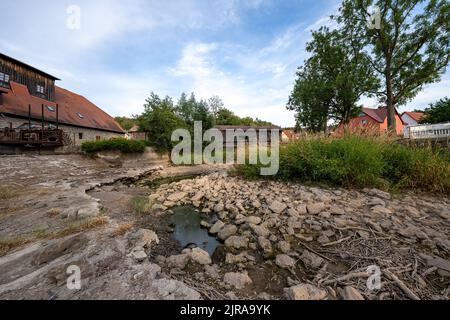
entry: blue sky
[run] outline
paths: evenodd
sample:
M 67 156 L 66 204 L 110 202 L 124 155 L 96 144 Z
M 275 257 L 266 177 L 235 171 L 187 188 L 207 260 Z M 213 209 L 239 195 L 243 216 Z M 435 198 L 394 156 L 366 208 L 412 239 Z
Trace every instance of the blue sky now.
M 58 85 L 83 95 L 114 116 L 138 114 L 142 111 L 145 98 L 153 91 L 162 96 L 167 95 L 178 98 L 182 92 L 195 92 L 198 98 L 207 98 L 213 95 L 220 95 L 227 107 L 239 115 L 257 117 L 284 126 L 294 126 L 294 114 L 286 110 L 285 105 L 294 82 L 296 69 L 306 59 L 305 44 L 310 38 L 310 30 L 328 22 L 328 16 L 338 8 L 341 0 L 243 0 L 213 1 L 173 0 L 162 1 L 146 0 L 99 0 L 93 1 L 18 0 L 2 3 L 0 17 L 4 28 L 0 40 L 0 51 L 46 71 L 62 79 Z M 446 73 L 440 83 L 429 86 L 401 111 L 425 107 L 431 102 L 448 95 L 450 86 L 450 72 Z M 77 5 L 81 10 L 81 29 L 72 31 L 66 25 L 69 15 L 66 11 L 70 5 Z M 377 101 L 362 99 L 365 106 L 375 106 Z

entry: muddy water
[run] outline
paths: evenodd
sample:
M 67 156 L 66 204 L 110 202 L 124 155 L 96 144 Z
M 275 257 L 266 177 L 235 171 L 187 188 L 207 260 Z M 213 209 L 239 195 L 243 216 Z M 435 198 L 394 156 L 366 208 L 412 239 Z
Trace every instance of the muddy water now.
M 214 237 L 209 235 L 207 230 L 201 227 L 200 222 L 203 220 L 211 223 L 215 222 L 216 218 L 203 215 L 191 207 L 186 206 L 182 207 L 173 208 L 174 213 L 171 218 L 171 221 L 174 226 L 173 238 L 181 244 L 182 248 L 191 244 L 198 246 L 212 255 L 215 250 L 221 243 Z

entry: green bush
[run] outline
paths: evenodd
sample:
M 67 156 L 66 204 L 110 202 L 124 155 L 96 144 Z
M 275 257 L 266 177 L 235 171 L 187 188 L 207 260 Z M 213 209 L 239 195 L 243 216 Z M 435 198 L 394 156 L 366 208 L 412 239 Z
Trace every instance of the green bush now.
M 104 151 L 116 150 L 125 153 L 143 153 L 145 149 L 146 145 L 144 141 L 129 140 L 122 138 L 115 138 L 108 140 L 94 141 L 84 142 L 81 147 L 82 151 L 88 154 L 92 154 L 97 152 Z
M 275 178 L 303 182 L 308 182 L 348 187 L 375 187 L 383 189 L 394 189 L 413 188 L 427 191 L 448 193 L 450 189 L 450 164 L 448 153 L 435 151 L 430 148 L 415 148 L 403 146 L 391 141 L 383 140 L 379 138 L 367 138 L 359 136 L 350 136 L 340 139 L 328 139 L 304 140 L 280 147 L 280 168 Z M 245 165 L 238 167 L 237 173 L 249 178 L 258 178 L 260 165 Z

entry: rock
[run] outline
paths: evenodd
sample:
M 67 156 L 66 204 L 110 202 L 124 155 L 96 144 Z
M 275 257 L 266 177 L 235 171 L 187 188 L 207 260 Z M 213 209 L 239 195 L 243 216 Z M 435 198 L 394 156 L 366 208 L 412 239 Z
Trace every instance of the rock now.
M 269 209 L 273 211 L 274 213 L 279 214 L 283 212 L 287 207 L 284 203 L 278 202 L 280 201 L 275 200 L 270 204 Z
M 230 253 L 227 253 L 225 261 L 226 263 L 231 264 L 243 263 L 247 262 L 247 257 L 246 253 L 240 253 L 239 255 L 235 255 Z
M 131 235 L 131 239 L 135 241 L 135 246 L 141 247 L 144 248 L 148 248 L 150 247 L 152 243 L 159 244 L 159 239 L 156 233 L 153 231 L 146 229 L 141 229 Z
M 236 233 L 237 232 L 237 228 L 235 225 L 229 224 L 227 225 L 226 225 L 220 230 L 218 234 L 218 238 L 222 240 L 225 240 Z
M 368 191 L 368 194 L 372 196 L 378 197 L 386 200 L 390 200 L 391 199 L 391 195 L 389 193 L 376 189 L 372 189 Z
M 261 207 L 261 203 L 258 201 L 256 200 L 252 202 L 252 206 L 257 209 L 259 209 Z
M 307 205 L 307 210 L 309 214 L 313 214 L 314 215 L 319 213 L 325 209 L 326 207 L 324 203 L 317 203 L 313 204 Z
M 221 203 L 218 204 L 213 207 L 214 212 L 219 213 L 223 211 L 224 211 L 224 205 Z
M 330 242 L 330 240 L 327 235 L 323 234 L 317 238 L 317 242 L 319 242 L 321 244 L 325 244 Z
M 169 201 L 176 202 L 183 200 L 188 194 L 185 192 L 176 192 L 167 197 L 168 202 Z
M 267 237 L 270 235 L 270 231 L 265 227 L 260 225 L 250 224 L 249 225 L 249 226 L 252 230 L 257 236 Z
M 361 293 L 358 290 L 351 286 L 347 286 L 342 290 L 341 295 L 342 299 L 345 300 L 365 300 Z
M 287 211 L 288 215 L 291 217 L 299 217 L 299 213 L 294 209 L 293 208 L 289 208 Z
M 209 230 L 209 233 L 212 234 L 217 234 L 225 225 L 222 221 L 218 220 Z
M 169 279 L 159 279 L 152 282 L 150 290 L 156 293 L 158 298 L 162 300 L 201 300 L 201 295 L 196 291 L 190 288 L 180 281 Z
M 234 248 L 236 249 L 247 248 L 248 246 L 249 241 L 247 237 L 241 236 L 231 236 L 225 240 L 225 246 Z
M 50 240 L 43 243 L 37 250 L 33 259 L 33 265 L 40 265 L 51 261 L 69 252 L 74 251 L 83 246 L 89 241 L 85 233 L 78 233 L 80 234 L 71 235 L 61 239 Z
M 272 246 L 271 241 L 261 236 L 258 238 L 258 242 L 260 246 L 266 254 L 272 252 Z
M 85 218 L 94 217 L 98 215 L 99 211 L 98 203 L 97 205 L 96 203 L 90 206 L 78 209 L 77 213 L 77 217 L 80 218 Z
M 147 255 L 142 247 L 135 247 L 132 252 L 131 252 L 129 256 L 135 260 L 136 262 L 140 262 L 144 261 L 147 257 Z
M 184 269 L 189 261 L 189 257 L 190 258 L 188 254 L 180 254 L 178 255 L 173 255 L 167 258 L 166 261 L 167 266 L 170 268 Z
M 307 214 L 308 210 L 307 212 L 307 206 L 303 204 L 299 204 L 301 205 L 297 206 L 296 211 L 298 214 L 303 215 Z
M 280 254 L 276 256 L 276 263 L 280 268 L 287 269 L 293 268 L 295 266 L 296 260 L 285 254 Z
M 207 252 L 202 249 L 198 247 L 191 249 L 189 249 L 190 251 L 189 255 L 191 260 L 201 265 L 208 265 L 212 263 L 211 257 L 209 256 L 208 252 Z
M 311 252 L 305 249 L 300 257 L 300 260 L 304 263 L 306 267 L 308 267 L 316 269 L 320 267 L 324 261 L 324 259 L 314 253 Z
M 375 206 L 371 208 L 371 209 L 373 213 L 383 214 L 385 215 L 389 215 L 393 213 L 392 210 L 389 209 L 384 206 L 378 205 Z
M 309 284 L 300 284 L 289 288 L 285 288 L 284 290 L 286 298 L 290 300 L 324 300 L 327 296 L 327 291 Z
M 237 289 L 242 289 L 249 284 L 253 283 L 251 279 L 245 271 L 245 273 L 229 272 L 224 275 L 224 283 L 232 286 L 236 288 Z
M 202 192 L 198 192 L 198 193 L 194 195 L 191 199 L 191 201 L 199 201 L 204 197 L 204 193 Z
M 220 277 L 219 268 L 217 265 L 205 265 L 205 274 L 211 278 L 213 279 L 217 279 Z
M 280 241 L 277 246 L 280 251 L 284 253 L 288 253 L 291 249 L 289 242 L 285 241 Z
M 202 228 L 209 229 L 211 228 L 211 224 L 206 221 L 202 220 L 200 223 L 200 225 Z
M 259 225 L 261 222 L 262 221 L 260 217 L 254 216 L 250 216 L 246 218 L 246 221 L 248 224 Z

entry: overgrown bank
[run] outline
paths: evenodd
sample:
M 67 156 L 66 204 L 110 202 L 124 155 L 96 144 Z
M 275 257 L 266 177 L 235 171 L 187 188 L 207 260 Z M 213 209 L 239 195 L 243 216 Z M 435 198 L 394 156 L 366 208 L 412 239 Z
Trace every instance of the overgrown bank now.
M 308 182 L 347 187 L 374 187 L 384 189 L 418 189 L 424 191 L 448 193 L 450 189 L 450 159 L 448 150 L 434 150 L 430 148 L 414 148 L 403 146 L 385 139 L 356 136 L 351 136 L 340 139 L 326 139 L 304 140 L 281 147 L 280 151 L 279 170 L 275 178 L 303 182 Z M 237 169 L 238 173 L 248 178 L 258 178 L 261 165 L 244 165 Z

